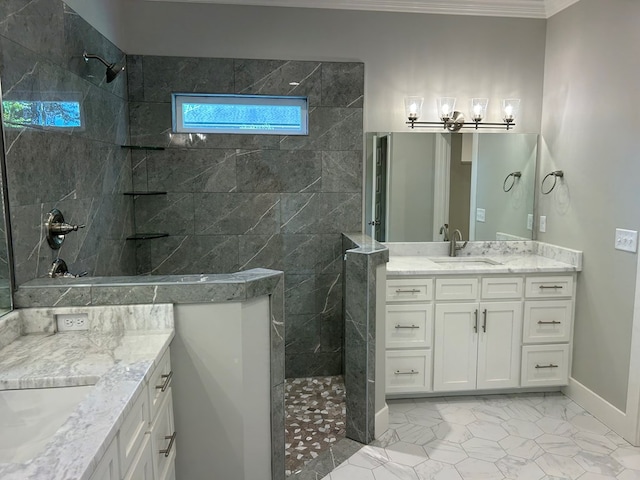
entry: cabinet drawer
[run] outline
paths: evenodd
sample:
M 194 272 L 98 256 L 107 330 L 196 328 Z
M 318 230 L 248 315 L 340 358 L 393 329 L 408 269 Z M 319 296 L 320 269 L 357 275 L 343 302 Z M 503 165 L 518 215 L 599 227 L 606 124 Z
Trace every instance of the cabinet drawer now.
M 151 411 L 150 416 L 152 422 L 156 417 L 158 409 L 167 393 L 172 379 L 172 375 L 170 357 L 170 350 L 167 349 L 152 374 L 149 381 L 149 402 Z
M 435 294 L 436 300 L 473 300 L 477 299 L 478 293 L 478 285 L 479 283 L 477 278 L 438 278 L 436 281 Z
M 569 342 L 571 338 L 572 308 L 572 300 L 545 300 L 543 301 L 526 301 L 524 313 L 523 343 L 538 343 Z
M 118 456 L 117 439 L 114 439 L 109 446 L 107 450 L 99 462 L 94 472 L 90 478 L 90 480 L 120 480 L 120 472 L 118 460 Z
M 386 351 L 386 393 L 405 393 L 426 392 L 431 390 L 431 350 L 417 350 L 413 351 Z
M 387 305 L 386 328 L 386 348 L 430 348 L 432 344 L 433 318 L 433 308 L 432 304 L 394 304 Z
M 119 461 L 122 472 L 127 472 L 143 441 L 144 435 L 149 429 L 149 395 L 146 388 L 138 397 L 133 404 L 131 411 L 126 416 L 120 429 L 119 440 Z
M 158 411 L 158 415 L 152 426 L 151 431 L 152 452 L 154 459 L 154 478 L 159 479 L 166 479 L 171 471 L 175 460 L 176 450 L 176 434 L 174 424 L 171 388 L 168 388 L 166 397 L 163 399 Z
M 523 293 L 523 277 L 489 277 L 482 279 L 482 289 L 481 291 L 482 299 L 510 299 L 521 298 Z
M 123 480 L 154 480 L 153 472 L 151 442 L 149 434 L 145 434 L 144 437 L 141 448 L 135 457 L 130 468 L 129 472 L 125 475 Z
M 392 279 L 387 280 L 386 291 L 387 291 L 386 296 L 387 301 L 430 301 L 433 296 L 433 279 Z
M 526 282 L 525 293 L 527 298 L 558 297 L 571 297 L 573 294 L 573 276 L 547 276 L 545 277 L 530 277 L 526 278 Z
M 548 386 L 559 386 L 568 384 L 569 350 L 569 346 L 565 344 L 559 345 L 522 346 L 522 360 L 521 383 L 521 387 Z

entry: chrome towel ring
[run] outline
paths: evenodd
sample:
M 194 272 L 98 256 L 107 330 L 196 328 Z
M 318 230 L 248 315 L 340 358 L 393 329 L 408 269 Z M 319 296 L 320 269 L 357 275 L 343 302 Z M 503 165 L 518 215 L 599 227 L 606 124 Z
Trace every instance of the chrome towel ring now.
M 514 185 L 515 185 L 516 179 L 519 179 L 522 175 L 520 171 L 515 171 L 507 175 L 503 183 L 503 191 L 506 192 L 510 192 Z M 512 179 L 511 183 L 507 186 L 508 182 L 511 177 Z
M 549 173 L 544 177 L 542 182 L 541 185 L 541 193 L 546 195 L 550 193 L 555 188 L 557 181 L 558 178 L 563 178 L 564 174 L 562 170 L 558 170 Z M 551 186 L 546 192 L 544 188 L 545 182 L 551 176 L 555 177 L 554 178 L 553 184 Z

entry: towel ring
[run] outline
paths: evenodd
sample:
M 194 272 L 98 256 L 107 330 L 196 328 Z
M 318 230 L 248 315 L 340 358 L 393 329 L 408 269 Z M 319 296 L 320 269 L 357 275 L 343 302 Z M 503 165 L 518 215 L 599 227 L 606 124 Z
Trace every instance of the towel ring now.
M 563 178 L 564 174 L 562 170 L 558 170 L 548 173 L 543 179 L 543 180 L 541 184 L 541 193 L 546 195 L 553 191 L 556 185 L 558 177 L 559 178 Z M 546 192 L 544 189 L 545 181 L 551 176 L 555 177 L 554 178 L 553 184 L 551 186 Z
M 515 185 L 516 179 L 519 179 L 522 175 L 520 171 L 516 171 L 509 174 L 508 174 L 503 183 L 503 191 L 506 192 L 510 192 L 514 185 Z M 507 183 L 510 177 L 511 178 L 512 178 L 511 184 L 507 187 Z

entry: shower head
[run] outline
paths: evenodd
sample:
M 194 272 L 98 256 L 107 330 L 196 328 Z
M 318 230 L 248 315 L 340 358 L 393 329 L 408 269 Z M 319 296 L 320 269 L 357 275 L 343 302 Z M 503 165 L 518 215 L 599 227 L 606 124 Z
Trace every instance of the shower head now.
M 106 66 L 106 79 L 107 83 L 112 82 L 120 72 L 124 71 L 125 67 L 117 65 L 114 63 L 110 64 L 98 55 L 89 54 L 85 51 L 83 54 L 84 61 L 87 62 L 91 59 L 97 59 Z

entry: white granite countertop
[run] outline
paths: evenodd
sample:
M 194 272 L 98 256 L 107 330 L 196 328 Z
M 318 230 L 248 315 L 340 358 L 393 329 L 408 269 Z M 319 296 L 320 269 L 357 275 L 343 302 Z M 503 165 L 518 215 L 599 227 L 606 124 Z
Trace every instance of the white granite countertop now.
M 448 243 L 416 244 L 386 244 L 391 252 L 387 266 L 387 276 L 445 275 L 520 274 L 570 273 L 582 271 L 582 252 L 537 242 L 528 241 L 526 242 L 469 242 L 468 246 L 458 252 L 457 258 L 447 256 Z
M 136 398 L 143 392 L 150 375 L 169 345 L 174 335 L 172 309 L 170 305 L 123 307 L 79 307 L 75 309 L 27 309 L 14 312 L 16 318 L 4 319 L 0 329 L 0 336 L 5 337 L 4 348 L 0 349 L 0 390 L 95 385 L 90 392 L 57 431 L 41 453 L 23 464 L 0 464 L 0 477 L 4 480 L 82 480 L 89 479 L 99 460 L 103 456 Z M 89 332 L 52 333 L 53 327 L 43 319 L 59 310 L 70 311 L 89 311 Z M 5 338 L 18 329 L 22 334 L 8 343 Z

